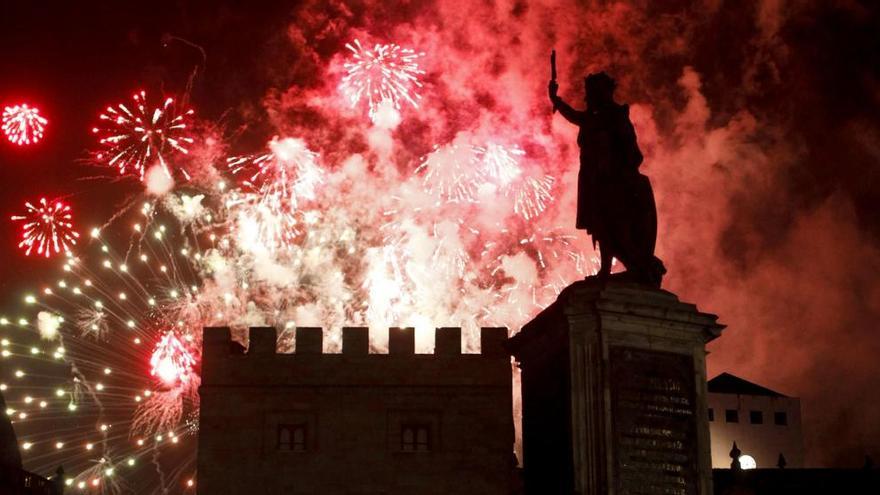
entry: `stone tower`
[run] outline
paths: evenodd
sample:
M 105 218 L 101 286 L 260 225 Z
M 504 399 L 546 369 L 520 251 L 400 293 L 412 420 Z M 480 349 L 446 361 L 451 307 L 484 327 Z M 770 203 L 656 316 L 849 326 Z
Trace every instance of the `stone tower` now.
M 713 491 L 706 401 L 705 344 L 719 336 L 723 327 L 714 315 L 699 312 L 693 304 L 683 303 L 669 291 L 613 280 L 604 285 L 592 277 L 565 288 L 557 300 L 507 342 L 522 371 L 524 477 L 527 494 L 603 495 L 650 494 L 710 495 Z

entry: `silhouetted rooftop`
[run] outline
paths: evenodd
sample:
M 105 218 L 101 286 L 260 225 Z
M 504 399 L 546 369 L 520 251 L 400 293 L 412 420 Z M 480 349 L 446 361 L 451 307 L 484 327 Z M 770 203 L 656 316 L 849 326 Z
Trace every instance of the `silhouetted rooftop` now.
M 708 392 L 712 393 L 745 395 L 779 397 L 787 397 L 785 395 L 743 379 L 728 373 L 722 373 L 707 382 L 708 388 Z

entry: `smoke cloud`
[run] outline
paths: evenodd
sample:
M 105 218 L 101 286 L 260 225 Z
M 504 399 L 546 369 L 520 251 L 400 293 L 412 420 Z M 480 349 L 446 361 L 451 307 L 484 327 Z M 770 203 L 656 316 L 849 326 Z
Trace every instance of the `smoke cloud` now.
M 522 235 L 574 225 L 578 153 L 575 128 L 551 114 L 546 94 L 549 50 L 557 49 L 561 95 L 575 106 L 582 106 L 582 76 L 603 69 L 618 79 L 617 100 L 628 103 L 645 159 L 643 169 L 654 185 L 660 220 L 658 252 L 669 270 L 664 286 L 730 326 L 710 350 L 710 376 L 725 370 L 802 399 L 809 465 L 857 465 L 865 453 L 880 454 L 880 406 L 865 401 L 880 384 L 875 363 L 880 340 L 874 331 L 880 314 L 880 253 L 876 217 L 880 89 L 876 48 L 864 64 L 855 59 L 855 50 L 876 46 L 877 9 L 854 1 L 837 3 L 773 0 L 691 2 L 418 1 L 399 4 L 380 2 L 304 2 L 290 11 L 290 22 L 269 41 L 259 60 L 261 74 L 272 82 L 262 101 L 268 124 L 277 135 L 300 138 L 332 171 L 325 179 L 364 220 L 382 215 L 370 206 L 441 208 L 418 187 L 400 186 L 437 147 L 497 144 L 523 149 L 523 169 L 554 176 L 553 199 L 546 211 L 523 228 Z M 474 257 L 491 250 L 496 204 L 486 204 L 463 225 L 453 217 L 437 224 L 445 243 L 404 221 L 399 227 L 412 267 L 399 267 L 387 251 L 373 250 L 365 255 L 365 287 L 375 287 L 368 313 L 357 316 L 376 327 L 395 323 L 395 306 L 416 307 L 410 322 L 429 320 L 441 326 L 481 321 L 494 302 L 489 292 L 471 291 L 467 308 L 450 302 L 459 295 L 416 266 L 435 267 L 434 253 L 464 250 Z M 426 53 L 418 62 L 425 72 L 418 107 L 381 108 L 373 122 L 338 96 L 349 41 L 359 39 L 363 44 L 394 43 Z M 525 286 L 541 278 L 534 258 L 521 253 L 493 253 L 513 282 L 504 286 L 506 302 L 522 310 L 492 315 L 492 320 L 522 325 L 538 310 Z M 352 324 L 344 301 L 305 301 L 294 309 L 297 324 L 325 324 L 334 307 L 339 311 L 332 325 Z M 350 294 L 343 273 L 328 259 L 323 272 L 281 277 L 291 284 L 316 284 L 322 293 Z M 326 232 L 345 236 L 341 214 L 330 207 L 325 216 Z M 396 271 L 406 271 L 413 286 L 406 296 L 394 292 Z M 256 259 L 260 277 L 271 278 L 283 273 L 267 259 Z M 435 321 L 436 307 L 418 307 L 425 302 L 455 310 L 446 322 Z M 570 270 L 549 275 L 570 282 L 583 275 Z M 576 247 L 592 256 L 587 238 L 579 232 Z M 465 240 L 468 225 L 480 232 L 476 242 Z M 242 115 L 253 119 L 253 108 L 240 108 Z M 392 188 L 399 198 L 382 197 Z M 430 345 L 420 333 L 420 346 Z

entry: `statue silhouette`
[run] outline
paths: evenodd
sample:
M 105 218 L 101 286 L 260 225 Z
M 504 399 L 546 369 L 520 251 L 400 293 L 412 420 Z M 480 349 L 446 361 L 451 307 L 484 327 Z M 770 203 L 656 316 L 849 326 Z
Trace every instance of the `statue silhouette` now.
M 576 228 L 586 230 L 600 250 L 601 257 L 600 280 L 608 280 L 613 259 L 619 260 L 628 270 L 618 278 L 659 287 L 665 270 L 662 262 L 654 254 L 657 231 L 656 207 L 649 178 L 639 172 L 643 157 L 638 146 L 634 129 L 629 117 L 629 106 L 614 102 L 615 81 L 603 72 L 589 75 L 585 80 L 586 111 L 575 110 L 557 95 L 558 85 L 555 80 L 555 63 L 549 87 L 549 94 L 554 108 L 567 120 L 580 128 L 577 140 L 580 148 L 580 169 L 578 179 L 578 195 Z M 551 59 L 555 62 L 555 52 Z

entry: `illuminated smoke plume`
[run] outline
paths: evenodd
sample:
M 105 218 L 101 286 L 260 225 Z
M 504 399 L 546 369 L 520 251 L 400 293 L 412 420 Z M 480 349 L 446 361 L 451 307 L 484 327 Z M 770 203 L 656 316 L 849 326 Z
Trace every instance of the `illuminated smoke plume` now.
M 45 311 L 42 311 L 37 314 L 37 328 L 41 337 L 45 340 L 55 340 L 58 336 L 58 330 L 62 321 L 58 316 Z

